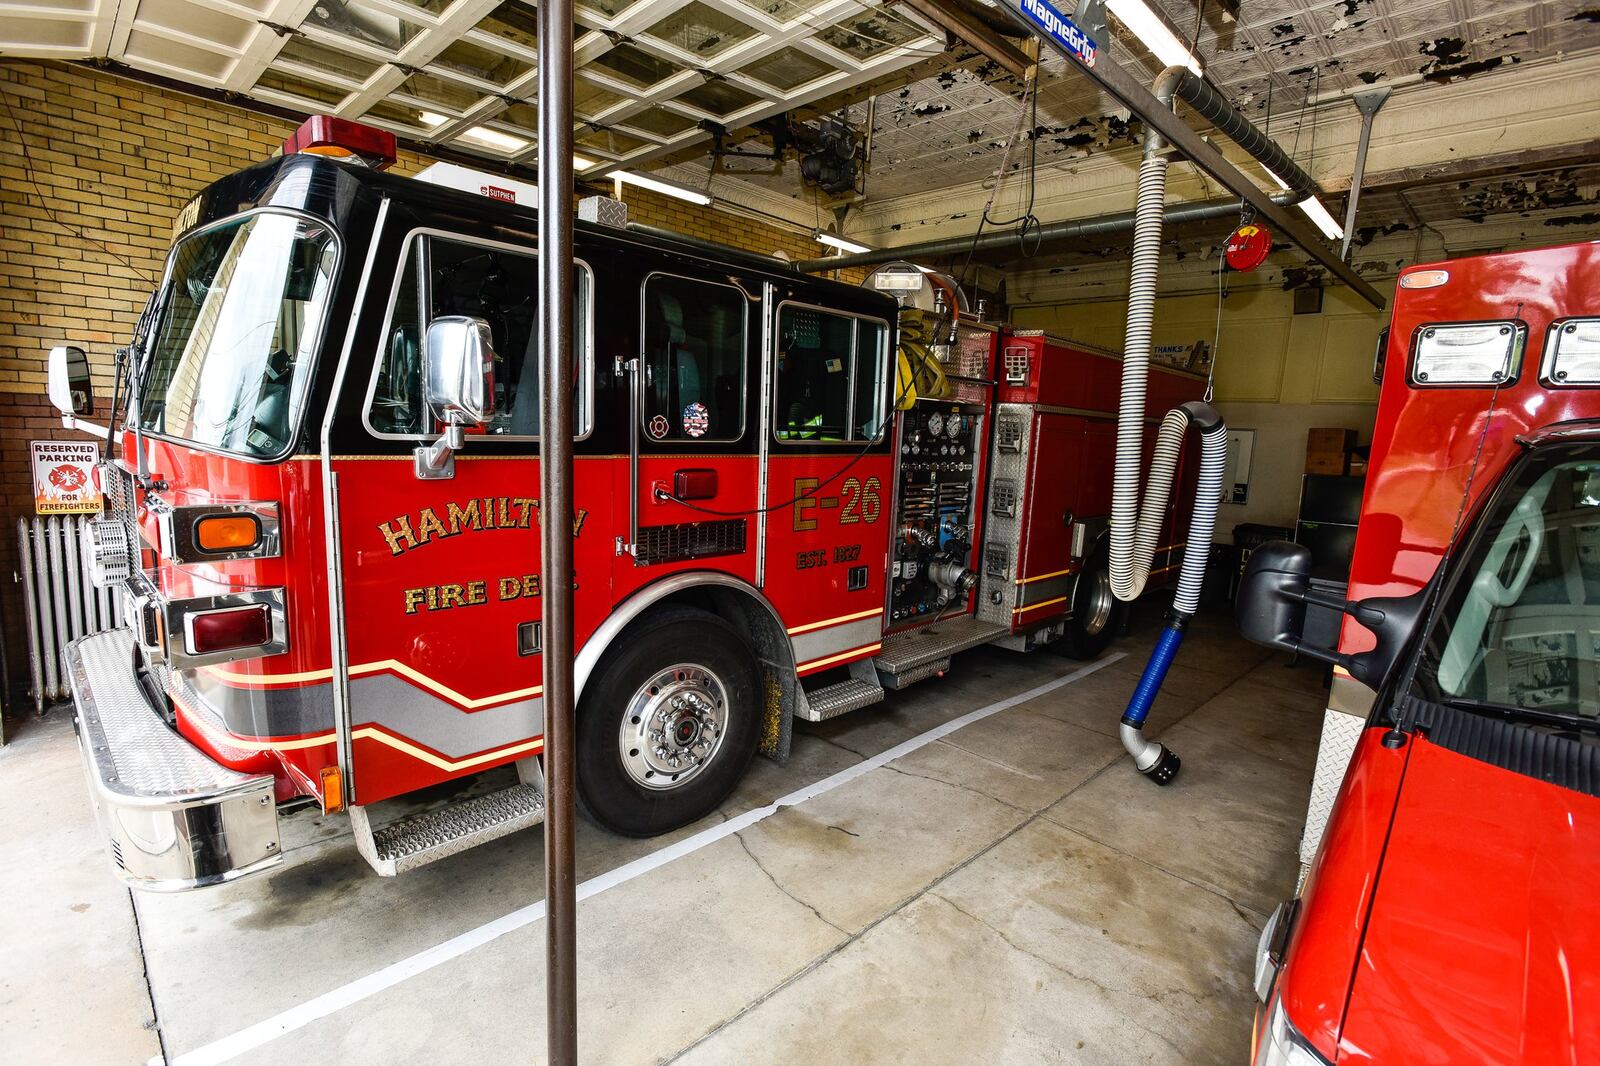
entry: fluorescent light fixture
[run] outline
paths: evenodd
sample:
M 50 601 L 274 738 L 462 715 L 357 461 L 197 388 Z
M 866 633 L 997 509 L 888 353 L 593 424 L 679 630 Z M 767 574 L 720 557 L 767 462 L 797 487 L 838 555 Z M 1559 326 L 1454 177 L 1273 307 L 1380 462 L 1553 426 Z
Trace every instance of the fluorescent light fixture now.
M 619 181 L 703 206 L 709 205 L 712 199 L 709 195 L 700 191 L 633 171 L 615 171 L 612 176 Z
M 1282 190 L 1289 191 L 1289 185 L 1273 171 L 1263 165 L 1262 169 L 1273 182 Z
M 418 116 L 423 125 L 431 130 L 441 125 L 445 124 L 448 120 L 445 116 L 429 111 L 421 111 Z
M 1107 7 L 1165 66 L 1185 66 L 1197 76 L 1202 76 L 1202 69 L 1198 59 L 1165 21 L 1143 0 L 1108 0 Z
M 598 161 L 575 153 L 572 158 L 574 168 L 578 170 L 583 170 L 588 169 L 596 165 Z
M 817 241 L 846 253 L 858 254 L 870 251 L 869 247 L 843 238 L 829 232 L 817 232 L 814 236 Z
M 1316 197 L 1311 196 L 1297 205 L 1316 225 L 1329 240 L 1341 240 L 1344 235 L 1343 229 Z
M 511 154 L 526 150 L 532 143 L 523 138 L 481 126 L 474 126 L 460 133 L 459 138 L 465 142 Z

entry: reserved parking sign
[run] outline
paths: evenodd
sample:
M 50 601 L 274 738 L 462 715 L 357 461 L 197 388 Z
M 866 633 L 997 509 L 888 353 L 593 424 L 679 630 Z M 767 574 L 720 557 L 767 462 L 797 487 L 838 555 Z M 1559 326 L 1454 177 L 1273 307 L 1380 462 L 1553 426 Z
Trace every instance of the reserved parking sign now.
M 36 512 L 41 515 L 99 513 L 103 507 L 102 492 L 96 467 L 99 457 L 99 446 L 87 442 L 31 441 L 32 465 Z

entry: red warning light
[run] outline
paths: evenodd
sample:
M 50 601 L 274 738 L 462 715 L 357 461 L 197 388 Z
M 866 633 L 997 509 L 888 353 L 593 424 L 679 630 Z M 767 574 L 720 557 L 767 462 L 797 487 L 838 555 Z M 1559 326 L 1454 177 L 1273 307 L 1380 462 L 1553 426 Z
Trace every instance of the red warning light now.
M 283 142 L 283 154 L 305 153 L 357 159 L 376 170 L 383 170 L 396 161 L 396 140 L 393 134 L 370 126 L 331 116 L 312 116 Z

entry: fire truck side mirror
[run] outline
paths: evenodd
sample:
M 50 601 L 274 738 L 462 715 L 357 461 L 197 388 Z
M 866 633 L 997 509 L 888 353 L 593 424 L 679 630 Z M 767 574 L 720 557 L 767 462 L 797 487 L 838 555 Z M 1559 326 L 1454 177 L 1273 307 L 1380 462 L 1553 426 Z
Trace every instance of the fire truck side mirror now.
M 484 319 L 464 316 L 446 316 L 434 319 L 428 326 L 425 342 L 424 398 L 431 412 L 445 424 L 482 425 L 494 416 L 495 354 L 490 326 Z
M 429 411 L 445 426 L 445 433 L 434 443 L 414 450 L 414 471 L 419 480 L 448 479 L 454 476 L 454 453 L 464 447 L 467 426 L 482 426 L 492 419 L 495 409 L 495 355 L 491 329 L 484 319 L 464 316 L 442 316 L 429 323 L 424 345 L 423 397 Z
M 48 360 L 48 397 L 62 415 L 72 417 L 92 414 L 93 400 L 92 382 L 87 356 L 83 349 L 73 346 L 58 346 L 50 349 Z
M 1311 555 L 1306 547 L 1286 541 L 1272 541 L 1257 547 L 1251 554 L 1238 592 L 1236 615 L 1242 635 L 1254 643 L 1294 651 L 1312 651 L 1300 644 L 1305 622 Z

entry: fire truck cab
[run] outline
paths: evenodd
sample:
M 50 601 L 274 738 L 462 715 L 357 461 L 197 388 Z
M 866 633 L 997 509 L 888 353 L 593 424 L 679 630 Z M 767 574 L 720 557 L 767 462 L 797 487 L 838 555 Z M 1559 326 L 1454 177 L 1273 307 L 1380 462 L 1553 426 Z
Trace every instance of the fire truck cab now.
M 297 805 L 350 813 L 361 853 L 385 875 L 542 821 L 541 617 L 539 439 L 536 217 L 492 185 L 467 191 L 291 150 L 211 185 L 185 209 L 163 279 L 118 370 L 119 454 L 102 468 L 110 513 L 91 528 L 97 583 L 120 589 L 125 627 L 82 640 L 68 652 L 83 750 L 115 867 L 130 883 L 169 891 L 225 881 L 279 864 L 278 810 Z M 779 262 L 637 227 L 579 221 L 575 249 L 575 569 L 576 605 L 579 797 L 591 817 L 620 834 L 656 835 L 704 816 L 730 792 L 757 751 L 783 758 L 795 717 L 819 720 L 882 700 L 885 690 L 945 671 L 953 652 L 993 640 L 1028 648 L 1072 631 L 1074 650 L 1094 654 L 1115 629 L 1101 552 L 1115 402 L 1115 356 L 980 326 L 951 307 L 919 318 L 951 381 L 936 398 L 895 386 L 900 305 L 877 290 L 805 276 Z M 518 783 L 375 828 L 370 805 L 509 763 Z M 1049 448 L 1078 446 L 1059 486 L 1037 485 L 1039 524 L 1017 477 L 1049 431 Z M 69 418 L 88 385 L 81 354 L 53 352 L 52 394 Z M 1151 388 L 1158 403 L 1198 396 L 1203 378 L 1166 371 Z M 1170 522 L 1156 566 L 1175 567 L 1183 528 Z M 989 498 L 991 463 L 1009 470 L 1009 492 Z M 996 384 L 995 359 L 1004 346 L 1008 378 Z
M 1246 637 L 1334 664 L 1333 716 L 1359 710 L 1352 753 L 1302 892 L 1275 912 L 1262 936 L 1256 969 L 1258 1066 L 1331 1062 L 1574 1062 L 1600 1043 L 1600 928 L 1587 899 L 1600 867 L 1600 424 L 1600 243 L 1452 260 L 1402 271 L 1379 367 L 1382 389 L 1347 602 L 1330 600 L 1309 587 L 1307 551 L 1280 541 L 1253 554 L 1240 592 L 1239 618 Z M 1312 647 L 1301 639 L 1307 605 L 1345 613 L 1339 649 Z M 1324 755 L 1338 729 L 1324 726 Z

